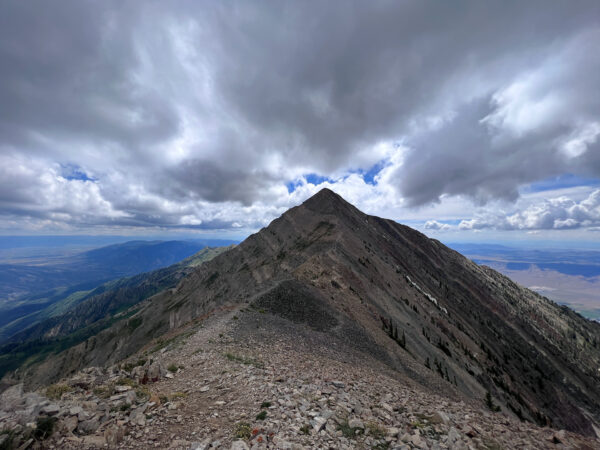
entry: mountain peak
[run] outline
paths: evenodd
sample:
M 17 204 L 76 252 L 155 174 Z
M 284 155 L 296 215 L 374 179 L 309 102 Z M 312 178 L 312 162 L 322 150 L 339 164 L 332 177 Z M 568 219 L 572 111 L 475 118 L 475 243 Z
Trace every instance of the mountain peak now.
M 314 212 L 325 214 L 335 214 L 340 212 L 349 208 L 355 209 L 354 207 L 338 194 L 327 188 L 323 188 L 318 192 L 304 202 L 302 205 Z

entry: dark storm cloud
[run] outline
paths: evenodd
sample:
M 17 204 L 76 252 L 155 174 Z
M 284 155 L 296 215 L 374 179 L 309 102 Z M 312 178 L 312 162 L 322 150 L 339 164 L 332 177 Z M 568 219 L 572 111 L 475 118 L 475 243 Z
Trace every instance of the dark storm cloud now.
M 380 140 L 395 139 L 410 132 L 410 121 L 456 109 L 471 96 L 486 103 L 491 102 L 493 93 L 523 72 L 536 68 L 561 40 L 569 39 L 586 27 L 598 27 L 593 11 L 599 11 L 597 6 L 574 8 L 568 3 L 503 2 L 494 4 L 477 2 L 430 3 L 426 2 L 371 2 L 343 3 L 319 3 L 318 14 L 309 6 L 299 8 L 283 2 L 258 13 L 250 3 L 240 4 L 233 14 L 226 8 L 212 13 L 210 25 L 218 37 L 218 55 L 214 67 L 217 90 L 232 111 L 280 145 L 291 161 L 302 162 L 312 158 L 317 168 L 325 172 L 349 163 L 356 150 Z M 474 148 L 449 148 L 451 152 L 475 152 L 487 145 L 488 138 L 483 131 Z M 594 71 L 587 71 L 583 78 L 594 80 Z M 476 120 L 465 125 L 484 128 Z M 461 189 L 468 194 L 475 185 Z M 479 173 L 482 167 L 476 166 L 473 171 Z M 590 98 L 583 91 L 581 98 Z
M 64 1 L 51 6 L 46 2 L 2 1 L 0 18 L 0 141 L 2 145 L 42 153 L 48 150 L 40 147 L 40 138 L 94 142 L 115 142 L 132 150 L 138 146 L 176 133 L 178 122 L 171 99 L 148 89 L 139 89 L 134 76 L 139 63 L 134 40 L 136 17 L 118 2 Z M 142 119 L 136 122 L 130 118 L 135 114 Z
M 188 160 L 165 173 L 166 179 L 163 188 L 162 194 L 169 197 L 184 199 L 189 198 L 201 198 L 211 202 L 222 202 L 230 200 L 237 201 L 245 205 L 250 205 L 253 199 L 260 197 L 260 191 L 267 188 L 274 178 L 263 171 L 257 171 L 234 169 L 219 166 L 210 160 Z
M 382 142 L 399 142 L 409 148 L 403 164 L 395 163 L 385 181 L 413 206 L 434 202 L 446 195 L 467 195 L 482 203 L 494 199 L 517 199 L 520 185 L 566 172 L 596 176 L 600 175 L 600 99 L 598 95 L 600 5 L 597 1 L 458 2 L 388 1 L 301 2 L 191 1 L 168 2 L 66 1 L 51 4 L 4 0 L 0 7 L 0 151 L 16 170 L 0 191 L 3 206 L 27 214 L 67 214 L 72 217 L 94 211 L 124 222 L 175 224 L 226 221 L 216 209 L 204 214 L 195 203 L 237 202 L 245 207 L 277 198 L 285 183 L 309 172 L 327 176 L 373 167 L 382 156 L 368 150 Z M 63 179 L 55 165 L 79 167 L 88 180 Z M 59 200 L 44 208 L 37 194 L 51 188 Z
M 495 199 L 516 200 L 519 195 L 518 188 L 524 183 L 542 179 L 551 174 L 561 174 L 565 167 L 565 157 L 558 151 L 553 151 L 550 145 L 564 131 L 561 126 L 543 136 L 524 136 L 516 140 L 494 140 L 485 126 L 479 122 L 491 112 L 488 99 L 481 99 L 465 105 L 456 111 L 457 115 L 455 119 L 435 129 L 419 133 L 407 140 L 413 150 L 409 152 L 403 166 L 397 169 L 395 176 L 401 190 L 413 206 L 436 200 L 444 194 L 454 195 L 465 194 L 471 195 L 475 201 L 482 204 Z

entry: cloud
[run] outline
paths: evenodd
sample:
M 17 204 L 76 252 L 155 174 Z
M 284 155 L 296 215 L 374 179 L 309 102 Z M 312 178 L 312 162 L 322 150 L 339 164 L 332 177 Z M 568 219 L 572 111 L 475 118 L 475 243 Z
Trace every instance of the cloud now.
M 424 228 L 427 230 L 443 231 L 448 230 L 451 228 L 448 224 L 441 223 L 435 220 L 430 220 L 425 223 Z
M 552 230 L 584 228 L 594 229 L 600 225 L 600 188 L 589 194 L 587 198 L 578 202 L 565 196 L 540 201 L 530 205 L 522 210 L 506 215 L 487 213 L 471 219 L 461 221 L 458 229 L 465 230 L 497 229 L 502 230 Z
M 0 209 L 4 215 L 13 216 L 26 216 L 52 222 L 88 223 L 91 218 L 96 218 L 106 224 L 127 217 L 127 213 L 113 209 L 111 204 L 102 197 L 99 187 L 95 182 L 89 180 L 69 179 L 62 176 L 59 166 L 53 165 L 49 167 L 33 164 L 24 159 L 5 157 L 0 157 Z
M 43 2 L 5 2 L 0 22 L 0 151 L 7 165 L 0 215 L 5 227 L 19 227 L 19 221 L 57 226 L 218 227 L 256 228 L 317 189 L 305 180 L 307 174 L 316 174 L 368 211 L 401 219 L 413 214 L 411 209 L 458 198 L 482 204 L 503 200 L 516 201 L 523 185 L 567 172 L 588 177 L 600 176 L 600 100 L 597 95 L 600 57 L 593 44 L 600 39 L 598 2 L 511 2 L 499 5 L 466 0 L 450 5 L 417 1 L 395 2 L 193 2 L 85 2 L 70 0 L 46 9 Z M 573 228 L 585 223 L 575 216 L 561 217 L 551 227 Z M 290 194 L 285 187 L 296 182 L 301 187 Z
M 542 58 L 535 67 L 520 66 L 511 77 L 488 84 L 489 91 L 459 105 L 451 119 L 441 121 L 434 127 L 428 127 L 410 136 L 407 144 L 415 149 L 407 155 L 406 163 L 397 173 L 401 190 L 414 205 L 440 200 L 443 195 L 467 195 L 482 203 L 498 199 L 516 200 L 519 195 L 519 187 L 538 180 L 566 173 L 574 173 L 598 175 L 600 148 L 598 144 L 600 101 L 596 96 L 592 100 L 587 94 L 598 87 L 598 82 L 588 75 L 600 68 L 600 56 L 589 57 L 591 43 L 600 38 L 600 27 L 576 35 L 562 45 L 554 43 L 555 48 L 545 49 L 549 54 Z

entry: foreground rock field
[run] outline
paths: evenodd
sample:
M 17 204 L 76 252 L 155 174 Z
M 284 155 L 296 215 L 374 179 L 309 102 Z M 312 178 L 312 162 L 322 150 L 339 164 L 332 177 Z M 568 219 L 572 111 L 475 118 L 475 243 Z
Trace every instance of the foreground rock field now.
M 232 449 L 260 448 L 403 449 L 598 448 L 599 442 L 567 432 L 537 427 L 486 409 L 482 402 L 461 400 L 450 382 L 424 388 L 366 355 L 351 353 L 342 343 L 320 340 L 319 334 L 300 326 L 286 324 L 257 311 L 247 309 L 219 313 L 175 336 L 155 342 L 130 361 L 105 369 L 91 367 L 40 392 L 22 393 L 22 386 L 16 386 L 3 393 L 0 413 L 1 445 L 5 448 L 54 448 L 58 449 L 109 448 L 143 449 L 148 448 L 195 449 L 221 448 Z M 43 436 L 49 422 L 54 426 L 51 436 Z

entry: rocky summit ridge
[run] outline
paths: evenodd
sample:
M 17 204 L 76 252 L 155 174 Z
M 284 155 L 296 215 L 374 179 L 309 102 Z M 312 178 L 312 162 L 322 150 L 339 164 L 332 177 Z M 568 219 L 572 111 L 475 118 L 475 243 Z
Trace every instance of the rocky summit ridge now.
M 238 245 L 199 266 L 176 285 L 144 301 L 111 326 L 82 343 L 5 378 L 15 384 L 1 395 L 0 429 L 7 430 L 0 439 L 34 447 L 79 448 L 441 448 L 597 448 L 600 413 L 600 326 L 518 285 L 489 268 L 479 266 L 438 242 L 393 221 L 366 215 L 329 190 L 323 190 Z M 45 440 L 41 432 L 52 424 L 56 431 Z

